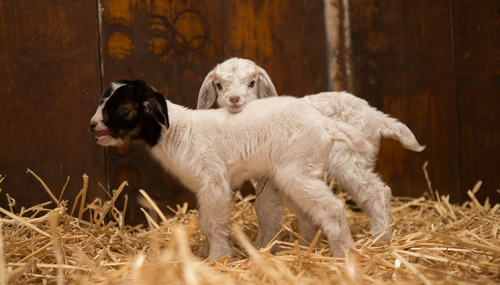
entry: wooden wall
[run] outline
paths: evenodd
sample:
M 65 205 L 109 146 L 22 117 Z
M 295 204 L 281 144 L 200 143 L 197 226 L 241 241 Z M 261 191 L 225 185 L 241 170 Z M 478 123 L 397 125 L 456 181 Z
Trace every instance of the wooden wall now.
M 0 200 L 2 206 L 6 206 L 6 192 L 17 201 L 17 211 L 22 206 L 27 207 L 50 200 L 49 196 L 32 176 L 25 173 L 28 167 L 41 177 L 58 197 L 69 175 L 70 181 L 67 187 L 65 198 L 72 201 L 83 185 L 82 174 L 87 173 L 90 177 L 91 187 L 89 197 L 105 196 L 96 183 L 105 181 L 104 161 L 103 150 L 92 145 L 92 139 L 88 131 L 89 116 L 95 108 L 96 98 L 101 91 L 98 26 L 96 5 L 89 5 L 89 1 L 34 1 L 0 1 L 0 174 L 6 176 L 0 186 L 2 190 Z
M 482 200 L 489 196 L 494 202 L 500 202 L 500 165 L 498 161 L 500 157 L 500 47 L 500 1 L 459 1 L 452 1 L 454 40 L 455 92 L 457 100 L 458 141 L 460 154 L 460 175 L 462 189 L 470 189 L 477 179 L 483 179 L 482 191 L 478 195 Z
M 173 101 L 191 107 L 195 107 L 198 89 L 204 77 L 217 63 L 234 56 L 245 57 L 256 61 L 268 71 L 279 93 L 300 96 L 327 90 L 329 86 L 328 50 L 323 1 L 278 1 L 170 0 L 26 1 L 0 0 L 0 111 L 2 122 L 0 129 L 0 173 L 7 176 L 1 184 L 0 206 L 7 206 L 5 192 L 17 200 L 16 210 L 50 199 L 42 188 L 25 170 L 33 169 L 57 195 L 70 175 L 65 198 L 71 201 L 82 186 L 81 174 L 90 175 L 89 198 L 107 196 L 99 185 L 114 190 L 124 180 L 129 180 L 129 223 L 143 222 L 137 201 L 138 189 L 144 188 L 163 207 L 187 201 L 194 207 L 194 197 L 155 163 L 139 145 L 108 149 L 97 146 L 88 131 L 88 122 L 95 110 L 103 87 L 112 80 L 124 78 L 143 78 Z M 349 1 L 329 1 L 349 4 L 346 10 L 350 20 L 349 49 L 341 49 L 343 61 L 353 71 L 346 88 L 409 125 L 427 149 L 422 154 L 409 152 L 393 141 L 384 140 L 380 156 L 379 171 L 397 195 L 419 196 L 428 189 L 421 168 L 427 159 L 434 188 L 458 201 L 468 198 L 465 191 L 481 178 L 485 181 L 479 195 L 499 202 L 497 190 L 500 186 L 496 159 L 499 155 L 498 99 L 499 81 L 499 2 L 494 0 L 474 1 L 375 1 L 371 0 Z
M 352 62 L 354 93 L 368 100 L 371 104 L 400 119 L 414 131 L 418 139 L 428 147 L 422 154 L 409 153 L 393 141 L 384 141 L 380 152 L 379 169 L 384 179 L 389 182 L 396 194 L 413 195 L 427 188 L 421 169 L 423 161 L 429 161 L 428 171 L 433 187 L 441 193 L 451 195 L 453 202 L 468 199 L 467 190 L 472 189 L 478 180 L 482 180 L 483 184 L 477 196 L 482 200 L 489 196 L 494 202 L 500 202 L 500 167 L 496 161 L 500 156 L 500 115 L 496 110 L 500 105 L 500 1 L 461 1 L 457 0 L 387 1 L 359 0 L 350 2 L 349 12 L 351 23 Z

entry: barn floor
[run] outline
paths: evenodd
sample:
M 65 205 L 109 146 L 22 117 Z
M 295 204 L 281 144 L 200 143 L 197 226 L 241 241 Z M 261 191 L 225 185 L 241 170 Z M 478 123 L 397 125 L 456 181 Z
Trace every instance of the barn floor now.
M 500 284 L 500 244 L 499 239 L 500 205 L 480 204 L 473 195 L 480 190 L 480 183 L 468 193 L 472 200 L 461 205 L 450 204 L 447 197 L 432 194 L 419 198 L 393 198 L 394 238 L 389 242 L 374 241 L 368 231 L 369 221 L 366 215 L 353 207 L 346 206 L 348 220 L 356 243 L 355 248 L 348 250 L 346 259 L 330 258 L 327 244 L 323 241 L 320 248 L 299 246 L 296 223 L 291 213 L 285 216 L 283 251 L 276 255 L 269 254 L 269 246 L 258 250 L 251 244 L 257 233 L 257 223 L 252 201 L 254 196 L 242 197 L 236 194 L 232 217 L 232 240 L 235 256 L 231 263 L 226 257 L 216 261 L 208 261 L 199 257 L 205 241 L 197 226 L 197 211 L 188 209 L 187 204 L 173 209 L 158 210 L 154 204 L 144 212 L 150 222 L 147 226 L 128 227 L 123 225 L 124 212 L 113 205 L 126 185 L 125 181 L 114 193 L 113 200 L 106 202 L 96 200 L 86 205 L 75 203 L 76 207 L 69 209 L 46 188 L 51 201 L 16 213 L 0 207 L 2 228 L 0 247 L 0 284 L 219 284 L 314 284 Z M 84 196 L 87 190 L 85 186 L 77 200 Z M 348 201 L 348 196 L 341 193 L 339 197 Z M 84 221 L 83 216 L 91 217 Z

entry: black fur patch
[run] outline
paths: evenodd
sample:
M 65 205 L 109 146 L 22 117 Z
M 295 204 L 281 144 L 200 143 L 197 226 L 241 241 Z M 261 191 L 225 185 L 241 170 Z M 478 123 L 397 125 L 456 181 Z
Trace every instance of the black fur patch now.
M 111 85 L 109 85 L 105 90 L 99 103 L 99 105 L 102 105 L 103 104 L 105 99 L 109 97 L 111 95 L 112 89 Z
M 111 93 L 112 87 L 111 83 L 105 90 L 102 101 L 106 98 L 109 97 L 104 106 L 102 111 L 103 117 L 103 122 L 112 132 L 112 137 L 121 139 L 125 142 L 140 140 L 145 142 L 151 147 L 156 145 L 161 135 L 162 126 L 168 127 L 168 118 L 166 101 L 163 95 L 155 91 L 142 80 L 121 80 L 115 83 L 124 84 Z M 154 102 L 158 109 L 166 119 L 159 121 L 145 106 L 144 102 Z

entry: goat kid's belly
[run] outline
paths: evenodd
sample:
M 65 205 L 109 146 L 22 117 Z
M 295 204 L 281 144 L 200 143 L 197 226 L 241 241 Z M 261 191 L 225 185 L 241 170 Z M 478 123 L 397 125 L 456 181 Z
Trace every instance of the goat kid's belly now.
M 235 189 L 239 187 L 246 181 L 250 179 L 258 179 L 265 176 L 272 176 L 272 171 L 269 162 L 245 162 L 241 161 L 237 163 L 231 163 L 228 165 L 230 184 L 231 189 Z

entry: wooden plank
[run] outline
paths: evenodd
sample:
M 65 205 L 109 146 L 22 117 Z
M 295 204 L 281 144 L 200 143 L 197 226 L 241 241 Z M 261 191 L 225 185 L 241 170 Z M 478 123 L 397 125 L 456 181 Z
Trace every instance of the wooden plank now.
M 483 180 L 483 184 L 477 196 L 481 201 L 488 197 L 494 202 L 500 202 L 500 195 L 497 191 L 500 187 L 500 165 L 498 161 L 500 154 L 500 114 L 498 110 L 500 102 L 500 2 L 492 0 L 478 1 L 453 1 L 454 36 L 456 64 L 456 82 L 458 115 L 461 165 L 461 174 L 463 190 L 471 189 L 479 179 Z
M 177 103 L 190 107 L 196 107 L 196 101 L 200 83 L 208 72 L 221 58 L 222 37 L 220 33 L 222 27 L 217 19 L 221 18 L 218 2 L 205 3 L 199 0 L 177 2 L 165 1 L 103 0 L 102 5 L 102 33 L 103 83 L 107 84 L 112 80 L 127 78 L 142 78 L 161 92 Z
M 451 194 L 453 202 L 461 199 L 459 168 L 459 154 L 457 138 L 456 101 L 454 92 L 453 67 L 450 14 L 448 1 L 384 1 L 362 0 L 350 2 L 350 12 L 352 39 L 352 62 L 354 89 L 355 94 L 366 99 L 373 105 L 408 125 L 413 131 L 419 141 L 427 146 L 423 153 L 412 153 L 391 140 L 384 140 L 380 151 L 378 167 L 383 178 L 392 188 L 395 195 L 419 196 L 428 189 L 421 169 L 424 161 L 429 161 L 429 175 L 433 185 L 442 194 Z
M 295 95 L 299 97 L 328 90 L 327 53 L 323 1 L 251 1 L 224 1 L 224 52 L 225 58 L 236 57 L 244 57 L 255 61 L 268 72 L 279 94 Z
M 102 0 L 102 32 L 101 36 L 103 68 L 103 86 L 114 80 L 128 78 L 141 78 L 164 94 L 175 103 L 195 108 L 197 100 L 198 91 L 205 76 L 222 58 L 222 46 L 221 5 L 219 1 L 206 2 L 201 0 L 185 1 L 156 1 Z M 109 188 L 116 188 L 122 180 L 128 180 L 130 185 L 125 191 L 129 196 L 128 222 L 133 224 L 144 221 L 144 215 L 140 212 L 138 203 L 139 189 L 144 188 L 167 214 L 166 205 L 182 204 L 187 201 L 191 206 L 197 205 L 194 195 L 182 186 L 176 179 L 165 173 L 164 169 L 151 159 L 143 145 L 135 145 L 111 148 L 107 152 L 107 169 L 109 177 Z
M 104 152 L 96 148 L 92 137 L 88 132 L 89 120 L 94 110 L 95 96 L 100 92 L 97 17 L 96 7 L 83 1 L 1 1 L 0 2 L 0 66 L 2 72 L 0 79 L 0 113 L 2 117 L 2 125 L 0 130 L 0 173 L 7 176 L 0 186 L 3 190 L 0 199 L 2 208 L 6 206 L 5 192 L 17 199 L 16 210 L 50 200 L 50 198 L 38 182 L 25 171 L 29 168 L 39 175 L 58 197 L 68 175 L 71 179 L 64 198 L 72 202 L 75 196 L 83 186 L 82 175 L 86 172 L 90 177 L 89 192 L 87 196 L 89 200 L 104 194 L 97 184 L 105 181 L 104 168 Z

